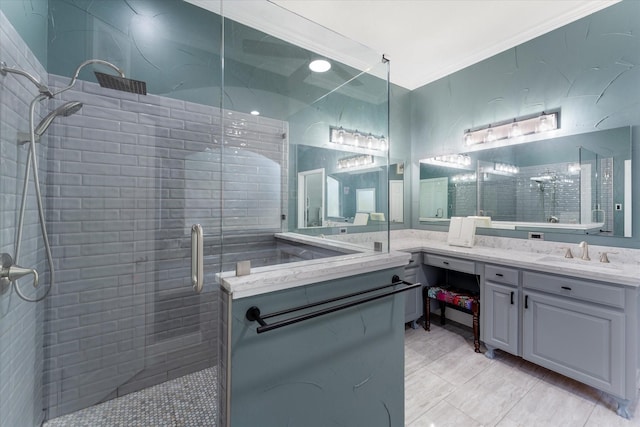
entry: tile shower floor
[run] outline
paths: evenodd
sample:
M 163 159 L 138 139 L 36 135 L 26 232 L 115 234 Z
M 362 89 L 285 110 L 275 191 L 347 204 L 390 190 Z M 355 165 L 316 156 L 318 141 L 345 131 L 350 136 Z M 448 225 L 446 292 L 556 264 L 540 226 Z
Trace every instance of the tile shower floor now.
M 44 427 L 186 427 L 215 426 L 217 415 L 217 368 L 213 367 L 133 393 L 63 416 L 56 418 L 44 423 Z
M 498 352 L 493 361 L 473 352 L 473 339 L 470 330 L 453 324 L 442 327 L 432 322 L 432 331 L 407 329 L 405 335 L 405 423 L 406 427 L 479 426 L 513 427 L 518 426 L 580 426 L 591 427 L 640 426 L 640 412 L 630 421 L 616 415 L 614 401 L 603 393 L 503 352 Z M 214 426 L 216 417 L 216 368 L 211 368 L 94 406 L 47 422 L 44 427 L 105 427 L 120 426 L 169 427 L 180 426 L 189 427 Z M 635 411 L 639 402 L 635 402 L 631 409 Z

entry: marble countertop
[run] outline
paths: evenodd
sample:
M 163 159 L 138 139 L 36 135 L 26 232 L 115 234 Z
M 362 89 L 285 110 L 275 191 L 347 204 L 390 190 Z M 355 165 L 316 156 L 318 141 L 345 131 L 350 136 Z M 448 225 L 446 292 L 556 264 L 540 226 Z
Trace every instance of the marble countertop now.
M 640 287 L 640 256 L 636 254 L 626 254 L 618 260 L 616 255 L 609 255 L 610 263 L 599 263 L 599 253 L 605 250 L 609 253 L 616 252 L 618 248 L 590 247 L 591 260 L 586 262 L 575 255 L 581 253 L 574 249 L 574 258 L 570 259 L 564 258 L 564 247 L 571 246 L 568 244 L 545 242 L 537 248 L 531 244 L 525 245 L 526 240 L 519 239 L 503 239 L 508 242 L 501 247 L 477 245 L 471 248 L 450 246 L 444 241 L 425 238 L 421 236 L 407 236 L 400 238 L 392 236 L 390 249 L 398 251 L 417 252 L 418 251 L 461 258 L 471 260 L 564 275 L 636 287 Z
M 343 255 L 306 261 L 254 268 L 245 276 L 236 276 L 234 271 L 223 272 L 216 275 L 223 288 L 236 299 L 273 292 L 368 272 L 404 266 L 408 264 L 411 252 L 424 252 L 461 258 L 481 262 L 552 273 L 634 287 L 640 287 L 640 250 L 599 246 L 589 246 L 591 261 L 584 261 L 576 255 L 580 253 L 576 245 L 550 242 L 483 236 L 476 236 L 476 245 L 470 248 L 450 246 L 446 243 L 446 233 L 407 229 L 391 231 L 390 251 L 386 252 L 387 233 L 366 233 L 321 237 L 314 237 L 293 233 L 278 233 L 277 238 L 348 252 Z M 564 258 L 564 247 L 572 246 L 575 258 L 571 259 Z M 599 256 L 602 251 L 609 252 L 610 263 L 599 263 Z M 374 252 L 374 241 L 383 241 L 383 252 Z
M 277 234 L 281 238 L 302 243 L 308 243 L 312 242 L 318 246 L 336 249 L 340 248 L 353 252 L 344 255 L 305 261 L 261 267 L 251 269 L 251 274 L 244 276 L 236 276 L 234 271 L 219 273 L 217 277 L 223 288 L 230 293 L 233 299 L 238 299 L 268 293 L 359 274 L 369 272 L 405 266 L 409 263 L 410 253 L 402 251 L 375 252 L 364 247 L 328 239 L 317 238 L 290 233 Z

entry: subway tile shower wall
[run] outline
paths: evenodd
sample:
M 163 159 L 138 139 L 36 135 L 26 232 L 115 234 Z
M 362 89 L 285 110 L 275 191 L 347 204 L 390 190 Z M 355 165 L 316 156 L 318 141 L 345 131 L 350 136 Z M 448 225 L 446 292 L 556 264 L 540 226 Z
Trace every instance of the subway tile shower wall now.
M 52 101 L 51 108 L 72 99 L 85 103 L 78 114 L 58 120 L 50 132 L 47 155 L 49 223 L 59 281 L 47 303 L 46 320 L 45 403 L 52 418 L 216 364 L 218 291 L 213 279 L 224 261 L 226 270 L 231 267 L 227 250 L 221 255 L 221 228 L 227 240 L 244 235 L 265 237 L 281 230 L 280 212 L 287 212 L 282 200 L 287 193 L 287 123 L 229 111 L 222 114 L 218 108 L 153 95 L 141 96 L 100 88 L 97 84 L 82 82 L 61 95 L 63 99 Z M 199 222 L 205 231 L 205 288 L 201 294 L 192 293 L 190 282 L 190 227 Z M 57 88 L 67 86 L 68 77 L 49 76 L 49 84 Z M 237 252 L 245 251 L 252 244 L 245 240 Z
M 494 221 L 547 222 L 554 217 L 561 223 L 580 223 L 580 174 L 569 174 L 567 163 L 540 166 L 522 167 L 517 175 L 511 176 L 489 175 L 479 182 L 481 205 L 479 211 L 481 215 L 491 216 Z M 473 194 L 468 194 L 463 199 L 456 191 L 455 198 L 456 203 L 463 206 L 476 201 L 472 199 Z M 541 181 L 534 178 L 548 175 L 550 179 Z M 469 185 L 460 185 L 462 192 Z M 612 202 L 607 202 L 610 208 Z
M 20 300 L 12 288 L 0 288 L 0 426 L 39 426 L 43 420 L 42 401 L 43 332 L 44 302 L 30 303 Z M 9 74 L 0 78 L 0 252 L 9 254 L 15 258 L 14 246 L 28 149 L 27 145 L 18 145 L 18 132 L 27 132 L 29 104 L 38 92 L 35 86 L 24 78 Z M 29 187 L 21 251 L 18 261 L 21 266 L 35 268 L 40 272 L 43 286 L 49 283 L 39 226 L 33 183 Z M 10 66 L 23 69 L 45 82 L 47 73 L 0 10 L 0 59 Z M 34 298 L 40 294 L 31 285 L 31 277 L 25 277 L 19 281 L 20 288 L 27 297 Z M 41 180 L 46 180 L 44 151 L 39 147 L 39 171 Z M 43 109 L 36 108 L 36 120 L 40 119 Z M 41 145 L 46 145 L 44 138 Z

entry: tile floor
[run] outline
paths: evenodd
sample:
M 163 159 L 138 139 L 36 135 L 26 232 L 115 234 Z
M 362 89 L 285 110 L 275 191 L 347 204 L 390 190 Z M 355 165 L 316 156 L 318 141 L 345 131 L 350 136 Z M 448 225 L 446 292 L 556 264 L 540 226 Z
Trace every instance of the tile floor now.
M 604 394 L 594 389 L 502 352 L 498 352 L 494 360 L 487 359 L 484 355 L 474 353 L 471 330 L 452 323 L 442 327 L 432 322 L 432 331 L 407 329 L 405 336 L 405 421 L 406 427 L 485 426 L 508 427 L 578 426 L 591 427 L 640 426 L 640 413 L 629 421 L 616 415 L 614 402 Z M 44 427 L 98 427 L 133 426 L 156 427 L 191 427 L 214 426 L 216 417 L 216 389 L 210 385 L 216 383 L 216 369 L 212 368 L 94 406 L 47 422 Z M 632 407 L 633 412 L 638 405 L 637 401 Z
M 474 353 L 471 330 L 454 324 L 443 327 L 432 323 L 431 331 L 407 329 L 405 335 L 405 426 L 410 427 L 479 426 L 514 427 L 571 426 L 597 427 L 640 426 L 640 413 L 636 413 L 632 420 L 625 420 L 615 413 L 616 403 L 606 394 L 509 354 L 497 351 L 495 360 L 488 359 L 482 354 Z M 631 408 L 633 414 L 638 404 L 637 400 Z
M 43 427 L 194 427 L 215 426 L 217 417 L 217 368 L 213 367 L 133 393 L 63 416 L 56 418 L 44 423 Z

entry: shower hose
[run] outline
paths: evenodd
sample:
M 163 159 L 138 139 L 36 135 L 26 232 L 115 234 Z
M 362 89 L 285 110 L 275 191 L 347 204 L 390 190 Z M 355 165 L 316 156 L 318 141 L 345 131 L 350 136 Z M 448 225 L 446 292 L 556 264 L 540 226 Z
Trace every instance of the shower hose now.
M 34 112 L 36 104 L 49 97 L 43 93 L 34 98 L 30 105 L 29 116 L 30 137 L 29 146 L 29 151 L 26 162 L 26 167 L 24 179 L 16 242 L 15 249 L 15 264 L 18 264 L 23 229 L 29 178 L 30 167 L 33 162 L 33 175 L 40 227 L 43 238 L 50 276 L 49 285 L 42 296 L 34 298 L 29 298 L 20 290 L 17 280 L 12 282 L 17 295 L 22 299 L 28 302 L 37 302 L 43 300 L 49 293 L 55 281 L 55 274 L 52 256 L 46 226 L 41 191 L 39 183 L 38 168 L 36 149 L 34 119 Z

